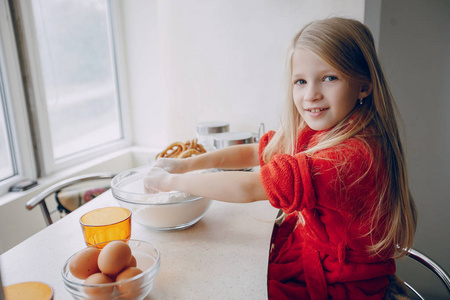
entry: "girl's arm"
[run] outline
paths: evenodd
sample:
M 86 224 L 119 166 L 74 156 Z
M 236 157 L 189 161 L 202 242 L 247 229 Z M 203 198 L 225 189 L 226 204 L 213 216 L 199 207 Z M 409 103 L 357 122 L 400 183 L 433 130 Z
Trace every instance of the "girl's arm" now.
M 253 167 L 259 165 L 258 150 L 258 143 L 248 144 L 232 146 L 185 159 L 172 159 L 162 158 L 158 159 L 154 165 L 156 167 L 162 168 L 171 173 L 184 173 L 196 170 L 213 168 L 226 169 L 241 169 Z
M 268 199 L 263 186 L 258 172 L 233 172 L 201 173 L 177 174 L 171 174 L 160 168 L 152 168 L 144 179 L 144 184 L 147 191 L 158 191 L 165 192 L 174 190 L 221 201 L 239 203 L 245 203 Z

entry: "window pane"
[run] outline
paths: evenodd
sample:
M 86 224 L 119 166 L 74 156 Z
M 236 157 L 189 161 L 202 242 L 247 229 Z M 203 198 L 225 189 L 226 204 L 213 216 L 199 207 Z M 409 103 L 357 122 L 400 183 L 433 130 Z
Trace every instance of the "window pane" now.
M 10 134 L 6 116 L 5 111 L 6 113 L 6 100 L 4 90 L 4 83 L 0 72 L 0 181 L 16 175 L 16 171 L 14 166 L 12 152 L 12 144 L 10 138 Z
M 115 71 L 115 66 L 109 18 L 109 8 L 106 0 L 40 0 L 32 1 L 43 79 L 54 157 L 57 159 L 123 138 Z

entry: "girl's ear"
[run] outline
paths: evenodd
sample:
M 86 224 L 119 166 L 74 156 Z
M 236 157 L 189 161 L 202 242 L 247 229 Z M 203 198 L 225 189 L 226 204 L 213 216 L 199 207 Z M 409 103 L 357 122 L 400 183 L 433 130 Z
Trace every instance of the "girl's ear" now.
M 359 99 L 368 97 L 371 94 L 372 90 L 372 83 L 369 83 L 361 85 L 359 95 Z

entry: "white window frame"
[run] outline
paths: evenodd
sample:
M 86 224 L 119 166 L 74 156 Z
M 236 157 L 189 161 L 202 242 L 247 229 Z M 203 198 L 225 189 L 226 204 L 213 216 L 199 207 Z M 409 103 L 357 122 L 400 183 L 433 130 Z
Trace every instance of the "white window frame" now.
M 8 191 L 10 186 L 19 181 L 26 178 L 36 178 L 37 174 L 36 163 L 34 156 L 33 147 L 25 98 L 22 81 L 22 76 L 20 70 L 20 64 L 18 58 L 13 26 L 10 13 L 8 0 L 0 0 L 0 56 L 2 69 L 1 69 L 6 100 L 6 108 L 5 113 L 8 114 L 9 124 L 12 135 L 12 147 L 11 151 L 14 156 L 17 169 L 17 174 L 5 180 L 0 183 L 0 195 L 4 194 Z
M 129 113 L 127 103 L 127 87 L 125 74 L 124 61 L 124 51 L 120 46 L 123 39 L 122 37 L 120 16 L 115 8 L 118 4 L 114 1 L 108 1 L 108 5 L 111 13 L 111 30 L 113 30 L 112 40 L 114 51 L 113 56 L 116 61 L 116 68 L 115 73 L 118 89 L 119 105 L 123 135 L 123 139 L 65 158 L 54 160 L 51 140 L 49 119 L 47 117 L 47 108 L 42 77 L 42 70 L 41 66 L 32 10 L 29 0 L 18 0 L 19 7 L 24 36 L 24 41 L 28 63 L 29 81 L 29 93 L 31 109 L 36 113 L 36 119 L 34 122 L 35 134 L 40 137 L 36 139 L 40 172 L 41 176 L 49 175 L 53 173 L 100 156 L 123 148 L 131 145 L 129 121 Z

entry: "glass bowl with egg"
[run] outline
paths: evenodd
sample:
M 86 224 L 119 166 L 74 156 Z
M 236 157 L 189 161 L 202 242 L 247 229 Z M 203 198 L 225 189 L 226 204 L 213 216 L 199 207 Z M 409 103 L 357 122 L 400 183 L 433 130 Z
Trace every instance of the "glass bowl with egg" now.
M 132 211 L 133 221 L 153 230 L 180 230 L 185 229 L 193 225 L 199 221 L 207 211 L 212 201 L 213 200 L 176 191 L 151 194 L 145 192 L 143 180 L 151 166 L 145 166 L 123 172 L 114 177 L 111 182 L 111 188 L 113 196 L 117 199 L 120 205 Z M 194 171 L 203 173 L 218 171 L 214 169 Z
M 84 248 L 71 256 L 65 263 L 62 270 L 62 276 L 66 290 L 72 295 L 74 299 L 134 299 L 138 300 L 146 297 L 152 289 L 160 268 L 160 253 L 152 244 L 144 241 L 131 239 L 129 240 L 117 240 L 94 245 Z

